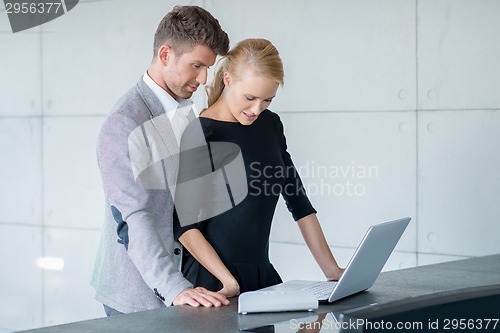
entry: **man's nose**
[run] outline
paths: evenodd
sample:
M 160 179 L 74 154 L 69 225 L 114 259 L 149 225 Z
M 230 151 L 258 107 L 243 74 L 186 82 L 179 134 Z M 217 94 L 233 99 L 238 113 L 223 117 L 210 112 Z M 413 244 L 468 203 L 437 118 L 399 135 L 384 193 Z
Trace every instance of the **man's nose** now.
M 207 80 L 208 73 L 208 69 L 206 68 L 204 68 L 204 69 L 200 71 L 196 79 L 196 81 L 202 85 L 205 85 Z

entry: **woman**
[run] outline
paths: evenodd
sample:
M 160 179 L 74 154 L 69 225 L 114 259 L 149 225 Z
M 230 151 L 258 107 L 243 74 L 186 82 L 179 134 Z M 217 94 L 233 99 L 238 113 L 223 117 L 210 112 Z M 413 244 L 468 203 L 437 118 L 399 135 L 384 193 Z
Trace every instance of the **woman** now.
M 275 96 L 279 85 L 283 85 L 283 66 L 278 51 L 270 42 L 264 39 L 248 39 L 239 43 L 220 61 L 212 84 L 208 89 L 208 107 L 200 116 L 199 120 L 208 149 L 204 156 L 209 160 L 214 171 L 232 159 L 236 160 L 240 151 L 243 160 L 245 181 L 248 186 L 248 194 L 240 203 L 233 201 L 233 208 L 198 223 L 195 219 L 185 224 L 174 223 L 175 235 L 189 253 L 184 257 L 183 274 L 196 286 L 202 286 L 213 291 L 217 291 L 229 297 L 237 295 L 241 292 L 254 290 L 283 282 L 269 260 L 268 253 L 271 224 L 279 195 L 283 195 L 288 208 L 298 225 L 307 245 L 328 280 L 338 280 L 342 273 L 326 242 L 314 209 L 309 201 L 287 150 L 282 124 L 278 116 L 267 109 Z M 190 194 L 184 206 L 193 206 L 193 202 L 199 202 L 201 196 L 209 197 L 210 188 L 203 186 L 198 193 Z M 190 174 L 186 169 L 195 168 L 203 164 L 180 156 L 180 174 Z M 222 149 L 222 156 L 215 157 L 213 149 L 215 143 L 231 143 L 238 151 Z M 186 139 L 195 133 L 196 123 L 190 123 L 183 137 L 183 143 L 190 142 L 187 146 L 193 146 L 192 140 Z M 230 187 L 225 173 L 226 184 Z

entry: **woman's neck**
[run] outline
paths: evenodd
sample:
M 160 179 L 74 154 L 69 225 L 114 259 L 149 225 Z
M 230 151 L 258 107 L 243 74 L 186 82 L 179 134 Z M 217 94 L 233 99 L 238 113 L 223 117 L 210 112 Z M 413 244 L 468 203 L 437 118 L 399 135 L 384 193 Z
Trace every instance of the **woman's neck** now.
M 223 100 L 222 95 L 216 102 L 200 114 L 200 117 L 204 117 L 220 121 L 234 122 L 238 122 L 232 114 L 227 104 Z

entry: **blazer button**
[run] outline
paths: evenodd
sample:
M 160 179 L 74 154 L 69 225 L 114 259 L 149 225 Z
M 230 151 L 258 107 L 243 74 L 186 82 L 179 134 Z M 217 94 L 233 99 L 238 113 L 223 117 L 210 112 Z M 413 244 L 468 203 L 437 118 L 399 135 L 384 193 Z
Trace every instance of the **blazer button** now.
M 154 288 L 155 295 L 160 299 L 160 300 L 165 301 L 165 298 L 160 294 L 156 288 Z
M 181 254 L 181 250 L 179 248 L 175 248 L 174 250 L 174 254 L 176 255 L 180 255 Z

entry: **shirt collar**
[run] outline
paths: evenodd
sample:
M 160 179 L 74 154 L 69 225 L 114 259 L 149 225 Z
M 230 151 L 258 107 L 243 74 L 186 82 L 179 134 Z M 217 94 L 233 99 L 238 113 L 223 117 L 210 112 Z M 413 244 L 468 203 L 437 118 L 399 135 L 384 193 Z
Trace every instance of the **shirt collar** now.
M 146 71 L 143 76 L 143 80 L 150 89 L 151 89 L 162 105 L 170 121 L 172 121 L 176 111 L 177 110 L 187 116 L 190 110 L 193 103 L 191 99 L 179 99 L 179 101 L 176 100 L 155 82 L 151 78 Z

